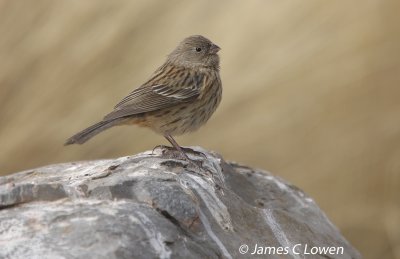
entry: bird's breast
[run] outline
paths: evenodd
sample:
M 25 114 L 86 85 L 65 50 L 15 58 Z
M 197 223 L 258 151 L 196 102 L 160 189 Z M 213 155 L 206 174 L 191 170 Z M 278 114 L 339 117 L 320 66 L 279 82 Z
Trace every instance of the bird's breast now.
M 185 102 L 169 108 L 155 112 L 147 117 L 148 127 L 161 134 L 167 133 L 173 135 L 180 135 L 197 130 L 199 128 L 207 122 L 217 108 L 222 98 L 222 85 L 218 73 L 210 73 L 201 75 L 202 83 L 200 90 L 200 94 L 198 98 L 190 102 Z

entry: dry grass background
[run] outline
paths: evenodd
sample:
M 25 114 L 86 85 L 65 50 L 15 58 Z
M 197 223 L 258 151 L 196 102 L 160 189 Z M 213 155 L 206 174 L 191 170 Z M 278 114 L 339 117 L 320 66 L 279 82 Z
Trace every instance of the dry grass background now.
M 208 124 L 198 132 L 178 139 L 182 145 L 199 145 L 218 152 L 228 159 L 269 170 L 303 189 L 313 197 L 354 246 L 362 252 L 365 258 L 400 258 L 400 12 L 400 2 L 394 0 L 342 1 L 126 1 L 3 1 L 0 6 L 0 175 L 52 163 L 123 156 L 150 149 L 159 144 L 167 144 L 164 139 L 147 130 L 134 127 L 120 127 L 107 131 L 83 146 L 62 147 L 64 140 L 77 131 L 98 120 L 132 89 L 144 81 L 181 39 L 191 34 L 203 34 L 221 46 L 224 93 L 222 104 Z

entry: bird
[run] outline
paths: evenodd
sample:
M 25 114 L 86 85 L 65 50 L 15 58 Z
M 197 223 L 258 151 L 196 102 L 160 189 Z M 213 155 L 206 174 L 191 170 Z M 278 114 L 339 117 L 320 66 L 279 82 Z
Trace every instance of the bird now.
M 187 159 L 189 159 L 181 146 L 175 141 L 174 137 L 189 133 L 197 130 L 207 122 L 220 104 L 222 97 L 222 84 L 220 76 L 220 59 L 218 53 L 221 48 L 202 35 L 194 35 L 183 39 L 173 51 L 168 55 L 166 60 L 150 77 L 146 82 L 131 92 L 117 104 L 111 112 L 105 115 L 102 120 L 68 138 L 64 145 L 77 144 L 82 144 L 101 132 L 115 126 L 124 125 L 136 125 L 149 128 L 167 139 L 175 149 Z

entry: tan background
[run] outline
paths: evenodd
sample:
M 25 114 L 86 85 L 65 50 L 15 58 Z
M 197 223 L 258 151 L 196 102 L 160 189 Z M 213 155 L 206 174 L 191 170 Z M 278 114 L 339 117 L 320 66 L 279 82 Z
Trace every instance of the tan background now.
M 367 1 L 135 1 L 23 1 L 0 1 L 0 175 L 52 163 L 123 156 L 143 151 L 166 142 L 163 138 L 147 130 L 134 127 L 120 127 L 108 131 L 82 146 L 62 147 L 64 140 L 77 131 L 97 121 L 131 90 L 143 82 L 180 40 L 191 34 L 203 34 L 221 46 L 221 73 L 224 86 L 223 102 L 207 126 L 194 134 L 178 138 L 181 145 L 199 145 L 218 152 L 228 159 L 268 170 L 300 187 L 312 196 L 353 245 L 367 258 L 400 258 L 400 29 L 400 1 L 373 0 Z

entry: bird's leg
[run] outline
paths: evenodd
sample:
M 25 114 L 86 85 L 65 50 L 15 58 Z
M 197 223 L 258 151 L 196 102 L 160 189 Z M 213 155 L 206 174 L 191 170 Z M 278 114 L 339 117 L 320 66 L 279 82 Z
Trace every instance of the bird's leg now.
M 179 146 L 179 144 L 174 140 L 172 136 L 168 134 L 164 136 L 173 146 L 175 149 L 185 156 L 185 159 L 187 159 L 190 161 L 192 160 L 188 158 L 187 153 L 199 154 L 206 159 L 207 159 L 207 156 L 203 153 L 199 151 L 196 151 L 190 148 L 186 148 Z M 164 147 L 166 146 L 160 145 L 160 147 Z M 156 147 L 152 150 L 154 151 L 157 147 Z
M 184 148 L 180 147 L 179 145 L 174 139 L 171 135 L 167 134 L 164 135 L 164 136 L 172 145 L 179 153 L 183 155 L 185 160 L 186 160 L 191 164 L 195 166 L 201 173 L 202 170 L 202 161 L 199 161 L 191 160 L 184 151 Z M 193 150 L 189 149 L 189 150 L 193 152 Z
M 164 137 L 171 143 L 174 148 L 184 156 L 186 160 L 192 162 L 191 158 L 190 160 L 189 158 L 179 145 L 174 139 L 171 135 L 167 134 L 165 134 Z

